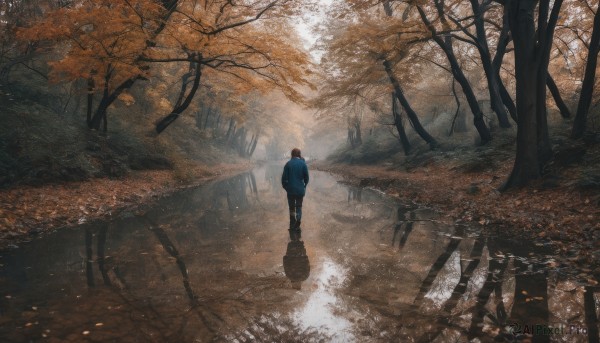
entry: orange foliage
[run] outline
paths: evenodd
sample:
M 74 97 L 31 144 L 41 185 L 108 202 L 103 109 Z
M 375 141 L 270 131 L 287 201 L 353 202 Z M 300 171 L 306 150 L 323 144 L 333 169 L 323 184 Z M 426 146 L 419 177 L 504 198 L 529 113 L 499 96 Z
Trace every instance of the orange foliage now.
M 166 63 L 180 63 L 187 68 L 189 56 L 199 56 L 199 63 L 211 70 L 223 73 L 233 80 L 238 89 L 247 92 L 252 89 L 265 90 L 279 88 L 291 99 L 299 101 L 301 97 L 293 85 L 308 85 L 308 57 L 298 39 L 288 34 L 291 30 L 290 25 L 285 17 L 298 11 L 300 7 L 296 1 L 275 1 L 237 2 L 224 1 L 202 2 L 186 0 L 175 1 L 177 10 L 170 12 L 164 6 L 164 2 L 155 0 L 102 0 L 98 1 L 77 1 L 71 5 L 48 13 L 29 28 L 20 30 L 18 35 L 21 40 L 53 42 L 53 51 L 58 52 L 59 58 L 51 63 L 51 81 L 72 81 L 78 79 L 94 79 L 94 91 L 105 90 L 112 91 L 128 79 L 153 77 L 149 67 Z

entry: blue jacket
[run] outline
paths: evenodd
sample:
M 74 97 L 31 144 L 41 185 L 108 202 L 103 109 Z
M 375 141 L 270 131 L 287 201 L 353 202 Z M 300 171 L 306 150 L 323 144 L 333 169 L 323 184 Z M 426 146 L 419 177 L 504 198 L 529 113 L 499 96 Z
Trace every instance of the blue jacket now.
M 309 179 L 308 169 L 304 159 L 294 157 L 288 161 L 284 167 L 282 177 L 282 185 L 289 195 L 304 196 Z

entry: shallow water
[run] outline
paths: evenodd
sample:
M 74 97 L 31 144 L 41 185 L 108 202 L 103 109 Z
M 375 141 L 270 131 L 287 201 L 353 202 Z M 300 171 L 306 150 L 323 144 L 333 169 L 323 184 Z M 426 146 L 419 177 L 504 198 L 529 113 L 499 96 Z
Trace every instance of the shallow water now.
M 39 238 L 17 249 L 0 251 L 0 342 L 48 341 L 53 342 L 253 342 L 456 342 L 527 341 L 531 331 L 534 341 L 571 342 L 597 342 L 597 320 L 600 309 L 600 289 L 582 286 L 555 268 L 552 251 L 515 238 L 511 239 L 457 223 L 431 210 L 395 201 L 375 191 L 344 186 L 328 173 L 313 171 L 304 204 L 301 234 L 288 232 L 287 204 L 280 183 L 281 164 L 264 166 L 232 178 L 182 192 L 161 200 L 156 206 L 106 222 L 92 223 Z

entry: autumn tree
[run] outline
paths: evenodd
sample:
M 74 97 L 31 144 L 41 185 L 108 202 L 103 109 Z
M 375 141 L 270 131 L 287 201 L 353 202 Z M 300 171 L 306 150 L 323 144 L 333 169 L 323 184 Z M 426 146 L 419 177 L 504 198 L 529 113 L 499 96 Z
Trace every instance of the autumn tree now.
M 181 77 L 181 91 L 170 113 L 157 127 L 157 132 L 161 131 L 189 106 L 200 85 L 204 67 L 232 74 L 255 85 L 279 88 L 292 99 L 297 100 L 301 97 L 293 88 L 293 84 L 308 84 L 304 78 L 306 58 L 295 46 L 285 45 L 285 38 L 278 34 L 285 31 L 287 25 L 284 17 L 293 12 L 295 3 L 291 1 L 264 1 L 235 3 L 227 1 L 203 2 L 180 0 L 160 1 L 146 0 L 78 2 L 50 13 L 30 28 L 21 32 L 22 39 L 34 41 L 56 41 L 56 47 L 66 51 L 63 57 L 51 64 L 53 79 L 58 81 L 87 80 L 89 96 L 88 101 L 88 126 L 92 129 L 99 129 L 102 121 L 106 129 L 106 116 L 108 107 L 137 81 L 152 78 L 152 68 L 165 63 L 184 63 L 188 69 Z M 100 100 L 97 106 L 93 107 L 94 93 L 100 93 Z M 261 81 L 247 77 L 251 73 Z
M 422 125 L 418 116 L 410 104 L 401 85 L 398 74 L 402 74 L 402 81 L 407 82 L 418 77 L 417 68 L 410 68 L 410 62 L 404 61 L 411 58 L 411 52 L 416 52 L 419 48 L 416 44 L 422 37 L 413 33 L 402 35 L 396 33 L 410 27 L 391 19 L 390 15 L 381 12 L 381 8 L 357 2 L 334 8 L 336 21 L 331 21 L 322 43 L 326 52 L 321 63 L 327 78 L 317 103 L 320 108 L 331 108 L 335 111 L 345 113 L 351 123 L 355 115 L 357 106 L 368 106 L 372 103 L 384 101 L 389 106 L 387 111 L 397 125 L 403 125 L 398 111 L 392 111 L 392 104 L 388 99 L 392 90 L 403 108 L 408 119 L 419 136 L 434 148 L 437 143 Z
M 11 83 L 9 77 L 11 72 L 15 67 L 20 65 L 33 70 L 40 75 L 45 76 L 45 75 L 34 69 L 28 63 L 39 54 L 37 50 L 42 50 L 46 47 L 35 43 L 23 42 L 16 39 L 16 32 L 25 27 L 30 22 L 38 19 L 47 13 L 61 7 L 67 6 L 70 2 L 66 0 L 43 0 L 37 1 L 15 0 L 8 0 L 4 1 L 0 1 L 0 84 L 8 85 Z
M 87 125 L 93 129 L 99 129 L 102 121 L 106 122 L 106 111 L 122 92 L 131 87 L 136 80 L 149 76 L 147 64 L 140 62 L 140 58 L 166 26 L 166 22 L 176 9 L 177 1 L 165 2 L 141 1 L 112 1 L 78 2 L 48 13 L 40 20 L 35 22 L 29 29 L 21 30 L 20 39 L 36 42 L 55 42 L 56 49 L 64 49 L 68 51 L 59 59 L 50 63 L 52 68 L 51 79 L 56 82 L 83 79 L 87 80 L 88 92 Z M 101 93 L 100 101 L 95 110 L 93 108 L 93 93 Z

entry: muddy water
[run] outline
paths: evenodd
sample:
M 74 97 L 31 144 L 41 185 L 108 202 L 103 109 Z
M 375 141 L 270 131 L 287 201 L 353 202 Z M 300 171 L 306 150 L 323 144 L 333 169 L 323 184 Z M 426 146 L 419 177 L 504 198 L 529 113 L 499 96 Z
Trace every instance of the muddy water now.
M 557 269 L 550 249 L 488 233 L 454 222 L 433 211 L 392 200 L 375 191 L 344 186 L 329 174 L 313 171 L 304 206 L 302 233 L 289 232 L 285 194 L 280 185 L 281 165 L 268 165 L 245 174 L 165 198 L 154 207 L 126 214 L 110 222 L 87 224 L 35 240 L 19 248 L 0 252 L 0 342 L 253 342 L 467 342 L 518 341 L 597 342 L 600 290 L 568 279 L 565 272 Z

